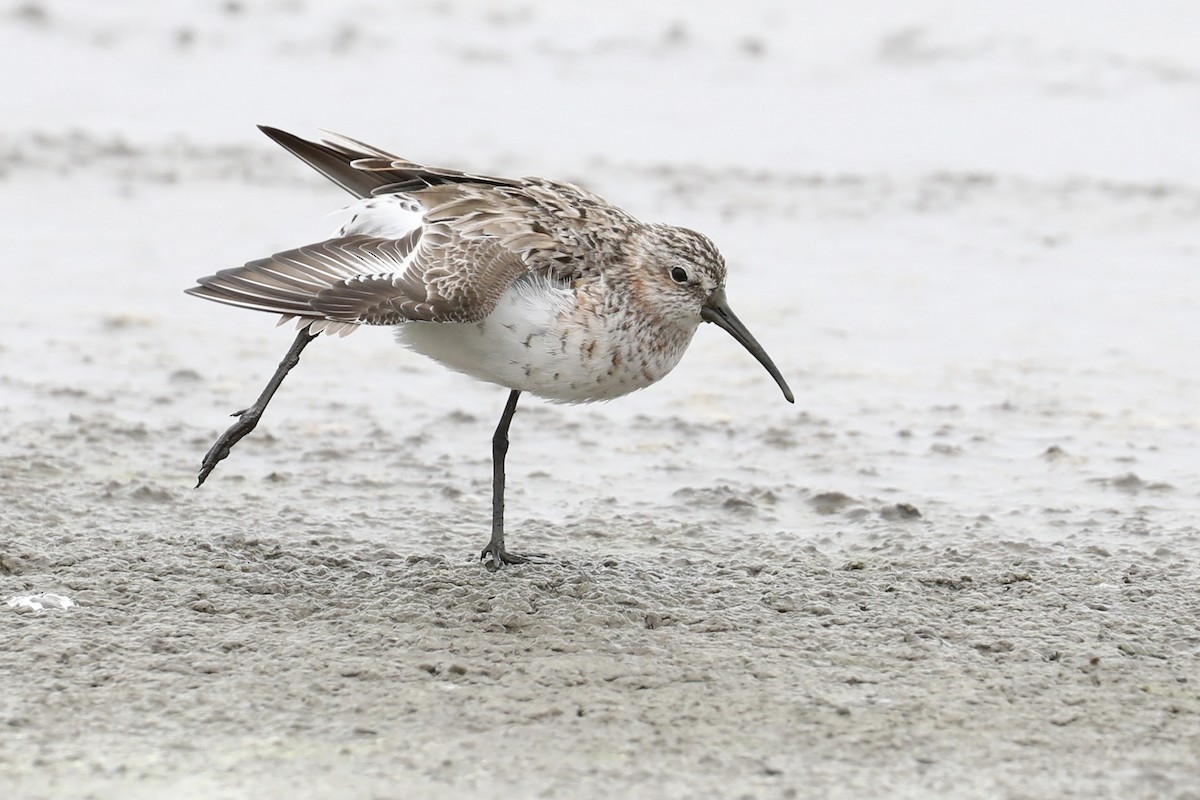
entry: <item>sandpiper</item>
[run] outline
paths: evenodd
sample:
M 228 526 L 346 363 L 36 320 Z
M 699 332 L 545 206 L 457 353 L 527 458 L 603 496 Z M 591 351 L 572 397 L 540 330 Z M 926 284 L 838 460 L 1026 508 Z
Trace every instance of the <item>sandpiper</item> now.
M 507 179 L 420 165 L 352 139 L 332 134 L 313 142 L 275 128 L 261 127 L 263 133 L 359 199 L 348 210 L 349 221 L 331 238 L 201 278 L 187 293 L 226 304 L 277 313 L 298 320 L 299 333 L 255 405 L 233 414 L 239 418 L 206 452 L 199 475 L 198 487 L 238 441 L 254 429 L 268 403 L 306 345 L 322 333 L 346 335 L 361 325 L 393 325 L 398 342 L 455 370 L 510 390 L 493 439 L 493 508 L 491 537 L 480 558 L 489 569 L 529 560 L 505 548 L 503 513 L 508 429 L 522 391 L 556 402 L 579 403 L 617 398 L 660 380 L 678 363 L 702 320 L 724 328 L 766 368 L 790 403 L 795 398 L 774 363 L 726 303 L 726 265 L 710 239 L 687 228 L 643 223 L 595 194 L 569 183 L 535 178 Z

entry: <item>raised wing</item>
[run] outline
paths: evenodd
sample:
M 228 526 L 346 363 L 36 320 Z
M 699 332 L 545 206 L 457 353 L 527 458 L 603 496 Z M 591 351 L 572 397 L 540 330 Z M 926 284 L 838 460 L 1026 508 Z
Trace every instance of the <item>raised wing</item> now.
M 349 137 L 329 133 L 324 141 L 314 142 L 276 128 L 259 126 L 261 131 L 273 140 L 350 193 L 363 198 L 382 193 L 402 193 L 427 187 L 452 183 L 471 183 L 495 186 L 517 185 L 519 181 L 488 176 L 476 175 L 414 163 Z
M 459 241 L 452 246 L 439 247 L 427 241 L 412 254 L 403 273 L 364 275 L 343 281 L 322 291 L 313 298 L 312 307 L 329 320 L 379 325 L 392 325 L 407 321 L 456 322 L 477 322 L 488 316 L 509 286 L 528 269 L 517 255 L 494 240 Z M 425 234 L 428 241 L 437 238 L 437 232 Z
M 355 236 L 341 237 L 283 252 L 202 278 L 187 293 L 214 301 L 308 320 L 311 331 L 346 334 L 359 324 L 392 325 L 407 321 L 472 322 L 486 318 L 510 284 L 527 269 L 517 256 L 493 240 L 462 240 L 435 229 L 423 234 L 420 227 L 401 239 Z
M 355 215 L 338 237 L 285 252 L 200 279 L 188 293 L 218 302 L 298 317 L 312 331 L 348 333 L 358 324 L 392 325 L 407 321 L 470 322 L 485 319 L 516 278 L 531 272 L 554 281 L 569 282 L 598 273 L 602 264 L 625 247 L 635 220 L 592 193 L 569 184 L 533 179 L 505 179 L 419 165 L 353 139 L 332 135 L 318 143 L 276 129 L 263 127 L 264 133 L 346 190 L 368 200 L 353 207 Z M 421 215 L 418 227 L 401 237 L 389 199 L 398 197 Z

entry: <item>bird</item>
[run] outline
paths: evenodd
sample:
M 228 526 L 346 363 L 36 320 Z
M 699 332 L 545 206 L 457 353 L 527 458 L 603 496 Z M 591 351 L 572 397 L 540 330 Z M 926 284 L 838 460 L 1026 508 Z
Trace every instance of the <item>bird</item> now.
M 296 320 L 297 337 L 256 403 L 244 409 L 204 456 L 197 488 L 238 441 L 254 429 L 274 394 L 307 345 L 321 334 L 345 336 L 363 325 L 392 326 L 398 343 L 451 369 L 509 390 L 492 442 L 493 482 L 491 536 L 479 559 L 490 570 L 532 559 L 506 548 L 504 522 L 505 467 L 510 423 L 522 392 L 556 403 L 574 404 L 615 399 L 658 382 L 678 364 L 702 321 L 722 327 L 766 369 L 790 404 L 794 395 L 770 357 L 728 305 L 725 260 L 708 236 L 683 227 L 641 221 L 596 194 L 572 183 L 534 177 L 504 178 L 423 165 L 336 133 L 312 141 L 273 127 L 259 126 L 264 134 L 357 199 L 346 209 L 347 222 L 330 238 L 201 277 L 186 293 L 211 301 L 282 315 L 280 322 Z

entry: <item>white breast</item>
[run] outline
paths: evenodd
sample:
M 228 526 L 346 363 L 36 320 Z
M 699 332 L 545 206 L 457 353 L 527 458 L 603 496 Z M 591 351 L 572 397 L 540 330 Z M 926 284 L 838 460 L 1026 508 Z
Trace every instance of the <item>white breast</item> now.
M 395 328 L 398 342 L 447 366 L 475 378 L 512 389 L 518 389 L 555 402 L 575 403 L 612 399 L 645 387 L 662 377 L 679 361 L 691 335 L 667 350 L 646 348 L 632 336 L 623 314 L 596 315 L 580 313 L 573 289 L 532 275 L 516 281 L 489 317 L 478 323 L 445 323 L 407 322 Z

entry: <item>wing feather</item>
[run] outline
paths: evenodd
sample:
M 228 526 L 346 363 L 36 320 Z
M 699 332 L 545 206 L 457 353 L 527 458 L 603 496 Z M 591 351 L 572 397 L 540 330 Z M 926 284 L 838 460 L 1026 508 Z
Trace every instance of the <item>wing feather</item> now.
M 453 170 L 424 166 L 401 158 L 349 137 L 328 133 L 323 141 L 315 142 L 272 127 L 259 126 L 263 133 L 335 183 L 356 196 L 365 198 L 375 194 L 402 193 L 431 186 L 453 183 L 479 183 L 496 186 L 514 185 L 518 182 L 502 178 L 465 173 Z
M 516 279 L 530 273 L 558 281 L 573 281 L 597 272 L 604 260 L 623 247 L 636 221 L 599 197 L 573 185 L 538 179 L 505 179 L 416 164 L 348 137 L 329 134 L 322 142 L 309 141 L 277 129 L 262 128 L 268 136 L 351 193 L 364 199 L 341 235 L 201 278 L 187 293 L 223 303 L 279 313 L 313 329 L 344 335 L 360 324 L 393 325 L 408 321 L 471 322 L 485 318 Z M 421 213 L 416 228 L 400 231 L 399 210 Z
M 408 321 L 471 322 L 485 319 L 514 280 L 528 270 L 519 256 L 496 239 L 464 239 L 442 230 L 431 235 L 388 239 L 363 236 L 341 237 L 283 252 L 202 278 L 187 293 L 217 302 L 301 318 L 313 332 L 347 333 L 346 328 L 361 324 L 394 325 Z

